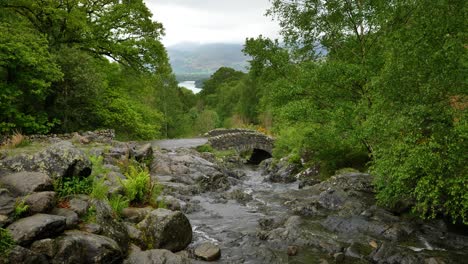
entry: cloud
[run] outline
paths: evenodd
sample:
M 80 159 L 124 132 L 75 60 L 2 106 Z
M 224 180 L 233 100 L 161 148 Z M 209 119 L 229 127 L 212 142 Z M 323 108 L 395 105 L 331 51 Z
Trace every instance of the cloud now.
M 153 13 L 155 20 L 162 22 L 166 30 L 166 36 L 162 38 L 165 45 L 172 45 L 181 42 L 189 42 L 212 43 L 218 42 L 239 43 L 243 43 L 246 37 L 255 37 L 261 34 L 266 36 L 277 37 L 279 28 L 277 24 L 271 21 L 271 18 L 263 16 L 269 6 L 269 0 L 157 0 L 146 0 L 146 3 Z

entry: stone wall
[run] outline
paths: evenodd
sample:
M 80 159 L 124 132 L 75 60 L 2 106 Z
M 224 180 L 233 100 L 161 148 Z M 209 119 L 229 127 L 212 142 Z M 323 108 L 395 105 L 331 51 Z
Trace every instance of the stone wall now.
M 96 142 L 109 142 L 115 139 L 115 131 L 112 129 L 106 129 L 104 130 L 100 130 L 83 132 L 79 133 L 78 132 L 62 134 L 35 135 L 24 136 L 25 140 L 44 142 L 48 141 L 67 140 L 71 140 L 75 139 L 83 143 Z M 10 140 L 10 136 L 1 136 L 0 146 L 3 145 L 8 144 Z
M 221 128 L 219 129 L 215 129 L 208 132 L 203 136 L 210 137 L 214 137 L 227 134 L 241 133 L 244 132 L 257 132 L 254 130 L 244 129 L 240 128 L 236 128 L 228 129 Z
M 274 143 L 274 139 L 261 133 L 253 131 L 244 131 L 246 130 L 234 133 L 229 133 L 216 136 L 209 138 L 209 142 L 213 148 L 220 150 L 234 149 L 240 152 L 255 149 L 261 149 L 271 154 L 273 149 Z

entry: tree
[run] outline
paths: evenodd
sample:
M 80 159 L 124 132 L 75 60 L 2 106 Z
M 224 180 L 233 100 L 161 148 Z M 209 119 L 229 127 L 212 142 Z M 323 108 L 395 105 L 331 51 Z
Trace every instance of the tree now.
M 164 31 L 161 24 L 153 21 L 151 13 L 142 0 L 123 1 L 107 0 L 94 1 L 80 0 L 57 1 L 53 0 L 32 1 L 28 0 L 4 0 L 0 5 L 0 9 L 11 10 L 29 22 L 31 26 L 39 32 L 46 35 L 52 50 L 60 49 L 63 44 L 86 51 L 97 56 L 106 56 L 140 70 L 156 72 L 170 72 L 166 51 L 159 40 Z
M 13 27 L 7 22 L 0 20 L 0 133 L 8 132 L 16 129 L 25 133 L 40 132 L 45 133 L 55 124 L 54 120 L 49 119 L 45 111 L 45 100 L 50 91 L 51 83 L 59 80 L 63 77 L 58 66 L 54 61 L 52 56 L 47 49 L 47 40 L 30 29 L 18 20 L 13 20 L 18 23 Z

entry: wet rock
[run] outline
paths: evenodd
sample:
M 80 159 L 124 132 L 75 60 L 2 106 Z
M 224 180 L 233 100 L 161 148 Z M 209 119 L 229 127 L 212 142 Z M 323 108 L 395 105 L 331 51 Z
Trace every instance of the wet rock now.
M 177 184 L 192 185 L 197 184 L 200 192 L 220 190 L 225 190 L 229 188 L 230 184 L 227 177 L 219 166 L 201 157 L 199 153 L 193 150 L 185 149 L 179 149 L 173 152 L 154 152 L 155 157 L 152 163 L 151 168 L 152 175 L 158 175 L 153 177 L 170 176 L 172 177 L 171 184 Z M 183 191 L 183 186 L 174 186 L 177 192 L 181 187 Z M 164 182 L 165 187 L 169 185 L 167 182 Z M 191 189 L 186 188 L 188 192 Z M 184 194 L 191 194 L 185 192 L 184 190 Z
M 164 204 L 167 209 L 174 211 L 181 211 L 182 207 L 181 205 L 183 202 L 176 198 L 172 196 L 166 195 L 168 196 L 161 196 L 157 198 L 157 202 L 162 203 Z
M 227 198 L 235 200 L 241 204 L 245 205 L 246 203 L 251 201 L 253 200 L 252 195 L 246 193 L 239 189 L 236 189 L 227 194 Z
M 179 251 L 185 249 L 190 243 L 192 239 L 192 228 L 190 223 L 186 216 L 179 211 L 175 212 L 165 209 L 158 209 L 153 211 L 143 220 L 137 226 L 143 233 L 144 239 L 148 247 L 156 249 L 158 248 L 171 250 L 172 251 Z
M 11 196 L 10 192 L 6 189 L 0 189 L 0 215 L 4 215 L 7 216 L 14 212 L 15 208 L 15 199 Z
M 265 161 L 263 166 L 265 167 L 263 174 L 267 176 L 267 180 L 272 182 L 281 183 L 289 183 L 294 182 L 297 180 L 295 176 L 299 169 L 299 165 L 290 163 L 286 159 L 282 159 L 277 162 L 275 162 L 269 159 L 269 160 Z
M 54 192 L 37 192 L 39 193 L 34 193 L 27 196 L 24 199 L 25 204 L 29 206 L 29 211 L 31 214 L 40 213 L 45 213 L 51 210 L 54 206 L 56 202 L 56 193 Z
M 144 208 L 140 208 L 128 207 L 129 208 L 124 208 L 122 211 L 122 216 L 126 221 L 134 223 L 138 223 L 142 221 L 148 214 L 150 214 L 153 209 L 154 208 L 148 207 Z
M 78 214 L 73 211 L 69 209 L 63 208 L 54 208 L 50 213 L 50 214 L 55 215 L 62 216 L 66 218 L 66 229 L 71 229 L 75 228 L 78 224 L 79 223 L 79 219 Z
M 416 255 L 412 252 L 405 248 L 399 247 L 395 244 L 391 243 L 383 243 L 381 247 L 373 251 L 370 257 L 373 261 L 378 263 L 393 264 L 405 264 L 422 263 L 422 260 Z
M 53 215 L 41 214 L 37 214 L 32 216 L 21 219 L 13 223 L 7 227 L 15 241 L 21 246 L 28 245 L 34 241 L 40 239 L 52 237 L 61 233 L 65 230 L 66 225 L 66 221 L 65 217 Z
M 17 196 L 21 196 L 28 195 L 34 192 L 50 191 L 54 189 L 53 188 L 52 181 L 50 177 L 43 173 L 37 172 L 19 172 L 4 176 L 0 178 L 0 184 L 8 189 Z
M 83 216 L 88 213 L 88 210 L 90 206 L 89 201 L 89 197 L 85 196 L 76 196 L 76 197 L 72 199 L 69 201 L 70 209 L 79 215 L 80 217 Z
M 295 177 L 299 182 L 299 188 L 301 189 L 307 186 L 313 186 L 323 181 L 320 177 L 319 172 L 319 167 L 318 165 L 316 166 L 310 167 L 303 171 L 295 175 Z
M 26 248 L 19 246 L 15 246 L 15 247 L 11 249 L 5 260 L 2 255 L 1 257 L 0 255 L 0 264 L 8 264 L 15 263 L 20 264 L 18 263 L 25 264 L 45 264 L 49 263 L 47 259 L 44 255 L 38 254 Z
M 427 264 L 445 264 L 447 263 L 442 260 L 438 258 L 432 257 L 430 258 L 428 258 L 424 260 L 424 263 Z
M 196 257 L 206 261 L 213 261 L 219 259 L 221 255 L 221 251 L 219 247 L 209 242 L 205 242 L 195 248 L 194 253 Z
M 114 263 L 118 263 L 122 260 L 123 254 L 117 242 L 108 237 L 97 235 L 75 230 L 67 231 L 61 236 L 54 240 L 55 246 L 57 249 L 52 261 L 52 263 L 57 264 L 61 263 L 66 264 L 83 264 Z
M 190 264 L 191 262 L 189 259 L 175 254 L 168 250 L 162 249 L 152 249 L 154 250 L 132 252 L 129 256 L 124 262 L 124 264 L 163 264 L 161 263 L 168 264 Z
M 68 141 L 61 141 L 54 144 L 45 150 L 31 156 L 29 155 L 21 155 L 8 158 L 5 159 L 0 162 L 0 166 L 4 165 L 4 167 L 14 171 L 39 171 L 51 176 L 53 178 L 70 177 L 74 176 L 83 177 L 90 175 L 91 171 L 91 163 L 84 152 L 74 147 L 72 143 Z

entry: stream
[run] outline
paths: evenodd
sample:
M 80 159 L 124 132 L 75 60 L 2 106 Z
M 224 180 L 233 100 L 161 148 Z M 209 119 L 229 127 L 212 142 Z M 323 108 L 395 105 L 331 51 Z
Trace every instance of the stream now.
M 185 147 L 193 147 L 204 143 L 205 139 L 189 140 L 159 141 L 153 143 L 162 150 L 155 152 L 152 167 L 152 174 L 181 205 L 192 226 L 193 240 L 187 251 L 192 253 L 201 243 L 210 242 L 221 248 L 221 258 L 215 263 L 246 263 L 250 264 L 271 263 L 323 264 L 340 263 L 356 264 L 363 263 L 407 263 L 456 264 L 461 263 L 468 258 L 468 237 L 462 232 L 453 232 L 448 224 L 442 220 L 425 221 L 410 215 L 398 215 L 375 205 L 375 194 L 371 174 L 352 172 L 340 174 L 299 189 L 299 183 L 271 182 L 285 166 L 280 163 L 267 163 L 257 166 L 244 164 L 238 160 L 224 160 L 221 166 L 212 153 L 201 153 Z
M 298 189 L 298 184 L 270 183 L 264 181 L 265 176 L 261 174 L 261 170 L 255 166 L 246 166 L 240 169 L 246 175 L 238 184 L 232 187 L 225 193 L 241 192 L 252 199 L 246 203 L 230 199 L 226 199 L 218 193 L 206 193 L 192 197 L 192 202 L 200 206 L 201 210 L 187 215 L 193 227 L 194 235 L 194 245 L 206 241 L 210 241 L 220 246 L 222 253 L 222 258 L 217 263 L 320 263 L 320 259 L 326 260 L 327 257 L 309 253 L 305 250 L 301 250 L 297 256 L 291 257 L 287 255 L 287 244 L 273 244 L 260 240 L 257 236 L 257 230 L 262 219 L 286 219 L 290 216 L 283 204 L 284 200 L 279 195 Z

